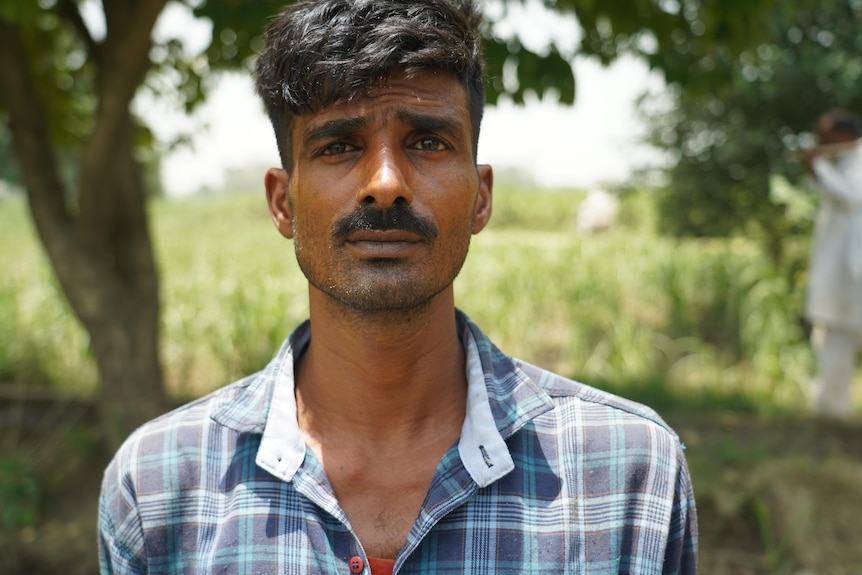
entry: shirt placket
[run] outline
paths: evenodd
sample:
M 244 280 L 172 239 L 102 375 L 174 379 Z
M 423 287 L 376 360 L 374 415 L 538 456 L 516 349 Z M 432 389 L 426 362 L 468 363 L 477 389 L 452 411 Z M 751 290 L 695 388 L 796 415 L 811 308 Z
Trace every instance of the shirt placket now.
M 370 575 L 367 558 L 361 543 L 351 526 L 347 515 L 340 506 L 332 489 L 322 469 L 316 462 L 312 453 L 307 453 L 306 462 L 297 472 L 292 481 L 297 492 L 306 498 L 318 508 L 340 524 L 343 530 L 332 533 L 332 546 L 330 550 L 333 563 L 329 565 L 326 573 L 358 575 L 363 574 Z
M 464 467 L 458 454 L 456 445 L 447 452 L 433 477 L 429 486 L 429 490 L 418 517 L 394 566 L 393 575 L 397 575 L 400 569 L 409 557 L 422 543 L 435 526 L 445 517 L 453 511 L 466 503 L 478 491 L 478 486 Z

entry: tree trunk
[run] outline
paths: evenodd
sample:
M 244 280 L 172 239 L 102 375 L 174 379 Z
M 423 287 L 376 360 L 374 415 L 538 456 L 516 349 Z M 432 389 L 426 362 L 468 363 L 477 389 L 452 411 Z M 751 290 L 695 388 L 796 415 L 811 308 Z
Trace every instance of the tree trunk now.
M 157 272 L 147 225 L 146 198 L 140 168 L 134 157 L 135 123 L 128 107 L 148 68 L 151 30 L 165 0 L 108 0 L 104 2 L 108 32 L 102 46 L 87 38 L 98 73 L 98 110 L 92 134 L 82 148 L 77 191 L 77 211 L 69 206 L 39 96 L 31 75 L 28 56 L 15 26 L 0 20 L 0 73 L 13 141 L 35 226 L 66 297 L 90 336 L 101 385 L 100 413 L 108 441 L 113 447 L 141 423 L 166 410 L 167 404 L 158 352 L 159 301 Z
M 112 133 L 113 146 L 106 148 L 92 163 L 93 169 L 82 163 L 80 181 L 81 212 L 76 230 L 77 239 L 94 261 L 93 279 L 98 283 L 86 286 L 73 270 L 66 270 L 67 281 L 61 280 L 67 295 L 89 332 L 102 386 L 101 413 L 109 438 L 116 442 L 140 424 L 165 410 L 167 404 L 158 352 L 159 316 L 158 278 L 146 219 L 146 196 L 139 166 L 133 156 L 133 122 L 127 113 Z M 93 218 L 92 213 L 98 209 L 107 190 L 115 207 L 102 219 Z M 85 209 L 84 197 L 91 197 L 95 209 Z

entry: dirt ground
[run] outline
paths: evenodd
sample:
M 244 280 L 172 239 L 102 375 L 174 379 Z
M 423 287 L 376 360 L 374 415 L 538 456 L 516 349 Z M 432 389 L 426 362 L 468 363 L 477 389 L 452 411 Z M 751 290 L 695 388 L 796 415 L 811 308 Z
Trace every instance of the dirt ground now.
M 710 575 L 786 574 L 801 575 L 862 575 L 862 421 L 843 423 L 797 418 L 766 419 L 748 415 L 697 415 L 668 416 L 685 443 L 698 499 L 700 539 L 700 573 Z M 99 480 L 108 457 L 86 435 L 77 435 L 41 452 L 36 470 L 41 490 L 36 525 L 13 531 L 0 531 L 0 572 L 4 575 L 92 575 L 98 573 L 95 524 Z
M 749 416 L 727 415 L 707 416 L 698 415 L 669 419 L 687 445 L 687 456 L 696 490 L 700 533 L 700 572 L 709 575 L 785 574 L 790 575 L 862 575 L 862 421 L 838 422 L 805 418 L 767 419 Z

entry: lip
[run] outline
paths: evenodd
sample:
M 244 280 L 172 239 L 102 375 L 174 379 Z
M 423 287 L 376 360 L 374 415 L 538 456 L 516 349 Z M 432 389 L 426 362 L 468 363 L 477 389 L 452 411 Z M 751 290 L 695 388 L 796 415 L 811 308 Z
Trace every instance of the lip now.
M 377 258 L 395 258 L 404 257 L 417 248 L 422 241 L 421 237 L 414 233 L 400 230 L 362 230 L 351 233 L 344 242 L 347 248 L 357 253 L 360 257 Z

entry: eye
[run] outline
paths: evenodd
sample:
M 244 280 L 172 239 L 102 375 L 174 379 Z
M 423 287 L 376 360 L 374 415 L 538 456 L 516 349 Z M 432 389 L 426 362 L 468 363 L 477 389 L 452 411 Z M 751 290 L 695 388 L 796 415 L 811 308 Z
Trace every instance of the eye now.
M 356 150 L 356 147 L 348 143 L 339 141 L 326 145 L 320 152 L 320 156 L 335 156 L 348 153 Z
M 436 136 L 423 136 L 415 141 L 410 147 L 418 150 L 431 152 L 448 150 L 449 148 L 448 144 L 442 139 Z

